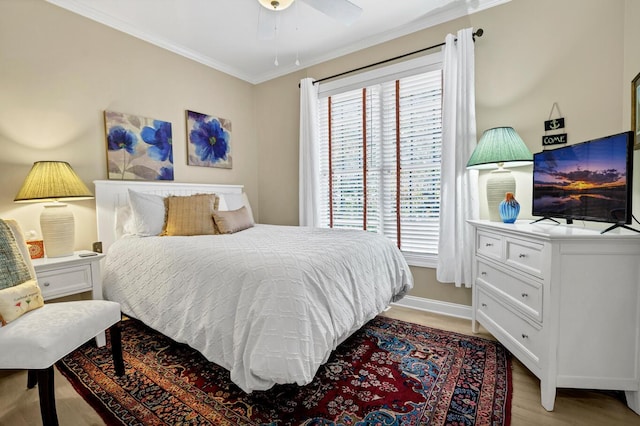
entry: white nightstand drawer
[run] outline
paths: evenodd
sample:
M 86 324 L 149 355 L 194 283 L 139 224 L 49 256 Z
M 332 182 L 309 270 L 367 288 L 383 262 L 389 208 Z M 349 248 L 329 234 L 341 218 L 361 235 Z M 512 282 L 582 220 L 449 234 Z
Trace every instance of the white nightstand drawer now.
M 506 241 L 506 258 L 505 262 L 509 265 L 515 268 L 542 278 L 543 276 L 543 253 L 544 245 L 515 239 L 507 238 Z
M 498 235 L 486 232 L 478 231 L 477 236 L 477 245 L 476 250 L 477 254 L 482 255 L 498 260 L 502 260 L 502 237 Z
M 542 321 L 542 289 L 540 284 L 531 279 L 526 279 L 522 276 L 514 275 L 503 271 L 489 264 L 479 260 L 477 263 L 477 281 L 483 285 L 492 287 L 496 291 L 501 293 L 508 298 L 520 309 L 538 321 Z
M 512 312 L 494 297 L 479 289 L 478 294 L 478 315 L 480 318 L 485 317 L 505 331 L 507 335 L 505 336 L 515 347 L 519 352 L 527 356 L 534 364 L 538 365 L 544 344 L 541 335 L 541 331 L 528 322 Z M 503 341 L 508 348 L 510 346 Z
M 78 265 L 76 266 L 70 266 L 63 268 L 44 271 L 37 273 L 38 283 L 42 291 L 45 300 L 55 298 L 86 291 L 91 291 L 93 287 L 91 275 L 91 265 Z

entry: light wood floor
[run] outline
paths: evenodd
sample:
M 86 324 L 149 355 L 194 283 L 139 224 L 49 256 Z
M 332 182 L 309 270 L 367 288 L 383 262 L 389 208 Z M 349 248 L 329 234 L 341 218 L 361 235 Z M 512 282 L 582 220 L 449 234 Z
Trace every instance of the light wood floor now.
M 597 426 L 640 425 L 640 417 L 627 407 L 618 393 L 569 389 L 560 389 L 557 395 L 554 412 L 546 412 L 540 404 L 539 380 L 514 358 L 513 370 L 512 426 L 547 426 L 564 425 Z M 37 389 L 26 390 L 26 372 L 0 370 L 0 425 L 14 426 L 41 425 Z M 56 398 L 59 421 L 62 426 L 69 425 L 80 426 L 105 424 L 95 412 L 75 391 L 67 380 L 55 368 Z M 385 315 L 407 321 L 470 335 L 470 321 L 393 306 Z M 480 336 L 492 338 L 490 334 L 481 329 Z

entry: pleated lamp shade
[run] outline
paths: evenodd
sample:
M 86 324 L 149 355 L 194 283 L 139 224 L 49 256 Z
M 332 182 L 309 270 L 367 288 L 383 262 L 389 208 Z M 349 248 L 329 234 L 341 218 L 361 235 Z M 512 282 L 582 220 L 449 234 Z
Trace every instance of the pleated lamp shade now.
M 486 183 L 487 185 L 486 192 L 490 221 L 500 221 L 499 204 L 504 199 L 507 192 L 516 194 L 516 182 L 510 171 L 504 167 L 517 167 L 532 164 L 533 156 L 522 139 L 512 127 L 497 127 L 485 131 L 467 163 L 467 169 L 497 169 L 492 172 Z
M 73 214 L 62 201 L 81 200 L 92 199 L 93 195 L 67 162 L 56 161 L 35 162 L 14 200 L 16 202 L 39 202 L 54 201 L 46 205 L 40 217 L 40 224 L 44 242 L 45 252 L 48 257 L 59 257 L 72 255 L 75 241 L 75 227 Z

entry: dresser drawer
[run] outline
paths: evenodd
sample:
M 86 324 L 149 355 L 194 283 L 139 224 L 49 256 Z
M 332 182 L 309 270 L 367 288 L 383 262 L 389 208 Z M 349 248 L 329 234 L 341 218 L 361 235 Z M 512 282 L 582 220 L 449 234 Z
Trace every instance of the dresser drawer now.
M 492 322 L 506 333 L 504 336 L 508 342 L 498 339 L 508 348 L 513 351 L 517 351 L 526 357 L 537 366 L 539 366 L 540 356 L 544 347 L 544 343 L 542 339 L 541 330 L 528 322 L 511 311 L 496 298 L 479 288 L 478 293 L 477 315 L 480 319 L 485 318 Z
M 517 239 L 507 238 L 505 242 L 505 263 L 517 269 L 541 278 L 543 277 L 543 255 L 544 245 L 532 242 Z
M 502 260 L 502 247 L 503 241 L 501 236 L 496 234 L 480 231 L 478 231 L 476 241 L 477 246 L 476 249 L 477 254 L 481 255 L 497 260 Z
M 541 284 L 535 281 L 503 271 L 483 261 L 479 260 L 477 263 L 477 281 L 483 285 L 491 287 L 502 294 L 510 300 L 521 310 L 529 315 L 534 319 L 538 321 L 542 321 L 542 289 Z
M 60 297 L 85 291 L 90 291 L 93 289 L 91 275 L 91 269 L 90 265 L 78 265 L 56 269 L 52 269 L 40 272 L 37 275 L 38 282 L 45 300 Z

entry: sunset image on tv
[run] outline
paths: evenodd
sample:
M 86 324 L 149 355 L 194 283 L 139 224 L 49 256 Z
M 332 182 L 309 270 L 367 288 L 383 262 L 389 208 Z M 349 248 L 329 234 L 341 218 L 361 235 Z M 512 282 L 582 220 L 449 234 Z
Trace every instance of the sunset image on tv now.
M 614 136 L 552 150 L 544 151 L 534 155 L 533 214 L 538 216 L 575 218 L 611 222 L 625 222 L 628 196 L 627 179 L 628 169 L 628 137 L 625 133 Z

